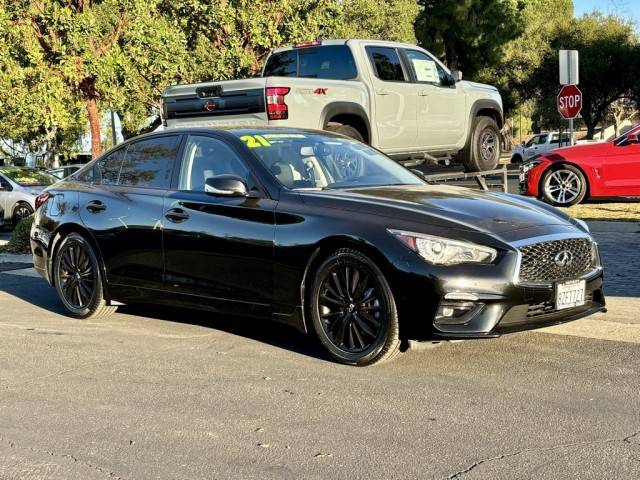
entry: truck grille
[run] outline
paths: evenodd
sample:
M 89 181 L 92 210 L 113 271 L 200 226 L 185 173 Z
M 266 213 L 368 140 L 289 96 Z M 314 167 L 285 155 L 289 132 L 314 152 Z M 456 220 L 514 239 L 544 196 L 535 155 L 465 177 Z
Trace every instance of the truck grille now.
M 578 238 L 544 242 L 525 246 L 520 248 L 522 256 L 519 275 L 520 282 L 537 283 L 545 283 L 578 278 L 593 268 L 594 264 L 592 242 L 588 239 Z M 559 254 L 566 262 L 555 262 Z

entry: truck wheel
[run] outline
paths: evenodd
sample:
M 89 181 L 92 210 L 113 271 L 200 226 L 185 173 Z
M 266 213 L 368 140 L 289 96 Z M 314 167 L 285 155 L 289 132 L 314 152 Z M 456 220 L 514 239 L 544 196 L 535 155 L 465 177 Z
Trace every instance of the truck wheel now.
M 501 152 L 500 139 L 500 132 L 497 123 L 493 118 L 481 116 L 474 118 L 472 125 L 472 129 L 470 138 L 465 147 L 457 156 L 457 160 L 464 165 L 466 171 L 485 171 L 495 169 L 499 162 Z
M 349 125 L 337 124 L 331 124 L 327 126 L 326 125 L 325 130 L 343 135 L 354 139 L 360 142 L 364 143 L 364 138 L 359 131 L 355 128 Z

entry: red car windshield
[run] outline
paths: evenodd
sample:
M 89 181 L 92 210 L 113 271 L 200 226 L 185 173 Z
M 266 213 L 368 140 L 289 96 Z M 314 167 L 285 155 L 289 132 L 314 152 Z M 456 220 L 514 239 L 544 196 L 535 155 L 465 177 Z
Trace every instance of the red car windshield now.
M 626 138 L 626 136 L 632 133 L 640 134 L 640 125 L 636 125 L 624 133 L 613 139 L 613 143 L 617 143 L 621 141 Z

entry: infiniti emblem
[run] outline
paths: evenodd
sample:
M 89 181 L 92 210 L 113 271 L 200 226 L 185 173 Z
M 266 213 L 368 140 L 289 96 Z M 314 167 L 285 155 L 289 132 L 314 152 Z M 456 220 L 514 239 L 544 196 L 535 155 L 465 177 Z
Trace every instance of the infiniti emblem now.
M 573 261 L 573 255 L 569 250 L 564 250 L 559 252 L 555 255 L 554 260 L 555 264 L 559 267 L 565 267 L 570 265 Z

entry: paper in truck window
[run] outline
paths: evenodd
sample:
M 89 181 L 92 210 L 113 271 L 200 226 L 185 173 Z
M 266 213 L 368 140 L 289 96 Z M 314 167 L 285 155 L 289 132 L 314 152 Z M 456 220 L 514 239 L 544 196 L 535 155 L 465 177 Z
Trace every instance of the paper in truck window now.
M 417 81 L 422 82 L 426 82 L 439 83 L 440 79 L 439 78 L 437 67 L 435 62 L 431 60 L 412 58 L 411 60 L 417 77 Z

